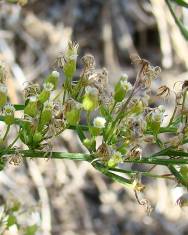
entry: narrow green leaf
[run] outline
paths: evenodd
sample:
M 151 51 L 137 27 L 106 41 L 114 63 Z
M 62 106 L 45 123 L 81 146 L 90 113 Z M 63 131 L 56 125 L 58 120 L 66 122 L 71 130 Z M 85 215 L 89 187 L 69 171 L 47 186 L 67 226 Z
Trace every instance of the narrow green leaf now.
M 188 3 L 183 0 L 170 0 L 183 7 L 184 7 L 188 8 Z
M 183 24 L 177 17 L 171 5 L 170 0 L 165 0 L 170 11 L 176 23 L 185 39 L 188 40 L 188 30 Z

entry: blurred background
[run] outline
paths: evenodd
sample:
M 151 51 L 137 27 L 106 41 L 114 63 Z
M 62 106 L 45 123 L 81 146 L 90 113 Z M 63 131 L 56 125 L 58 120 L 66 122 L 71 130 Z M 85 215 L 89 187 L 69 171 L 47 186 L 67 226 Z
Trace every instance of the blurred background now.
M 130 60 L 130 55 L 135 53 L 148 60 L 154 65 L 159 65 L 162 69 L 162 74 L 154 86 L 155 90 L 161 83 L 173 89 L 174 82 L 186 80 L 188 76 L 188 45 L 176 25 L 166 5 L 164 0 L 45 0 L 41 1 L 29 0 L 28 4 L 22 8 L 18 5 L 10 4 L 0 1 L 0 60 L 5 62 L 11 71 L 8 78 L 9 96 L 12 103 L 24 102 L 21 95 L 26 81 L 42 83 L 42 79 L 52 70 L 56 59 L 66 46 L 68 41 L 72 39 L 79 43 L 79 59 L 86 53 L 90 53 L 95 56 L 97 67 L 106 67 L 109 72 L 109 79 L 111 84 L 115 83 L 122 73 L 127 73 L 133 82 L 135 77 L 135 69 Z M 145 209 L 137 203 L 133 192 L 116 183 L 112 182 L 92 168 L 88 163 L 60 160 L 26 160 L 19 166 L 7 165 L 5 171 L 0 172 L 0 194 L 2 203 L 13 198 L 19 200 L 26 212 L 33 214 L 21 219 L 28 224 L 37 223 L 40 228 L 36 234 L 41 235 L 184 235 L 188 235 L 188 210 L 179 208 L 175 202 L 182 190 L 174 183 L 158 179 L 154 180 L 143 179 L 147 186 L 144 198 L 149 199 L 154 210 L 149 217 L 146 213 Z M 74 133 L 66 130 L 61 137 L 54 141 L 54 149 L 61 151 L 80 152 L 84 150 Z M 181 16 L 185 24 L 188 22 L 188 10 L 176 8 L 177 14 Z M 174 98 L 173 94 L 164 102 L 168 115 L 170 113 Z M 158 167 L 155 172 L 165 172 L 165 169 Z M 78 61 L 78 72 L 76 76 L 81 72 L 81 66 Z M 162 102 L 154 97 L 153 102 L 157 104 Z

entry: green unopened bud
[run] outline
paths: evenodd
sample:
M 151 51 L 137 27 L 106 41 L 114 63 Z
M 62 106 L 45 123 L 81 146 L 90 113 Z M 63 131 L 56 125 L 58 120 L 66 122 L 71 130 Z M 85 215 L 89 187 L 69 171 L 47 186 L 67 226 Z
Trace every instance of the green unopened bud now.
M 44 88 L 40 94 L 39 95 L 38 99 L 41 103 L 45 103 L 49 98 L 50 96 L 50 92 L 53 90 L 54 86 L 51 82 L 48 82 L 44 83 Z
M 107 164 L 109 168 L 110 167 L 111 168 L 116 166 L 123 161 L 122 156 L 120 152 L 115 152 L 111 157 Z
M 116 84 L 115 89 L 114 98 L 116 102 L 120 102 L 124 99 L 126 94 L 127 94 L 128 91 L 132 89 L 132 87 L 131 83 L 127 81 L 128 77 L 129 76 L 125 75 L 121 77 L 119 82 Z
M 90 111 L 90 112 L 94 110 L 98 107 L 98 97 L 94 95 L 86 94 L 85 93 L 82 103 L 83 107 L 86 111 Z
M 55 90 L 57 88 L 59 77 L 59 75 L 60 77 L 59 72 L 55 71 L 53 71 L 47 78 L 45 81 L 45 83 L 49 83 L 53 84 L 53 86 L 52 90 Z
M 80 119 L 80 110 L 78 109 L 73 109 L 70 111 L 65 113 L 67 114 L 65 115 L 67 120 L 70 125 L 75 125 L 79 123 Z
M 49 124 L 52 118 L 53 105 L 51 103 L 47 103 L 47 105 L 46 103 L 41 114 L 39 126 L 39 129 L 42 130 L 45 125 Z
M 38 111 L 38 105 L 37 103 L 38 101 L 36 96 L 32 96 L 31 98 L 30 96 L 30 99 L 24 110 L 24 113 L 32 117 L 35 117 Z
M 4 116 L 4 120 L 7 125 L 9 125 L 13 124 L 14 120 L 14 115 L 15 109 L 13 105 L 9 104 L 8 104 L 4 106 L 4 111 L 3 109 Z
M 41 142 L 42 138 L 43 140 L 43 135 L 39 132 L 35 132 L 33 136 L 33 143 L 36 144 L 40 142 Z
M 144 106 L 142 101 L 138 101 L 134 103 L 130 110 L 130 113 L 134 113 L 134 114 L 138 115 L 142 113 L 143 113 L 144 109 Z
M 7 100 L 7 86 L 1 83 L 0 84 L 0 108 L 1 108 L 6 104 Z
M 67 78 L 71 79 L 73 76 L 76 70 L 76 64 L 77 58 L 78 44 L 71 42 L 69 42 L 68 45 L 68 47 L 64 54 L 65 62 L 63 66 L 63 70 L 66 77 Z
M 92 149 L 95 150 L 96 146 L 96 142 L 95 139 L 90 139 L 86 138 L 86 140 L 85 138 L 83 142 L 84 146 L 88 149 Z

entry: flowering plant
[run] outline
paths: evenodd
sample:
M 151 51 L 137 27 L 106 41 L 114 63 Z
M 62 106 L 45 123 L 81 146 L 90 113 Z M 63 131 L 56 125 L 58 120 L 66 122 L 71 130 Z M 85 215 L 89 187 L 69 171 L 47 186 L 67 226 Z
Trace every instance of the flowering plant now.
M 141 181 L 141 176 L 173 180 L 187 188 L 188 184 L 188 154 L 187 150 L 188 136 L 188 83 L 184 82 L 180 91 L 175 93 L 176 101 L 173 113 L 168 124 L 164 126 L 163 121 L 166 114 L 163 106 L 150 107 L 151 83 L 159 76 L 160 68 L 152 66 L 149 61 L 142 59 L 137 56 L 131 58 L 138 70 L 135 82 L 132 86 L 126 74 L 121 76 L 115 86 L 113 91 L 109 93 L 108 84 L 108 71 L 104 68 L 98 72 L 95 67 L 95 61 L 92 55 L 85 55 L 81 60 L 83 68 L 78 81 L 72 80 L 76 71 L 78 45 L 70 41 L 67 48 L 57 60 L 57 66 L 64 72 L 65 80 L 61 82 L 60 73 L 55 71 L 48 75 L 44 81 L 42 87 L 35 83 L 28 83 L 24 90 L 25 104 L 11 104 L 7 103 L 6 69 L 1 64 L 0 71 L 0 106 L 1 112 L 0 121 L 5 123 L 5 130 L 1 132 L 0 147 L 0 158 L 1 170 L 7 162 L 18 165 L 23 157 L 68 159 L 86 161 L 103 174 L 115 181 L 132 188 L 135 192 L 139 203 L 147 205 L 147 201 L 139 201 L 137 193 L 143 191 L 145 187 Z M 57 152 L 53 151 L 51 141 L 67 129 L 73 129 L 79 137 L 81 142 L 87 149 L 87 153 L 77 153 Z M 170 92 L 169 88 L 165 86 L 160 86 L 156 95 L 160 98 L 167 98 Z M 155 166 L 164 165 L 170 171 L 162 175 L 157 175 L 151 172 Z M 133 171 L 128 163 L 153 165 L 150 169 L 145 171 L 139 169 Z M 13 125 L 18 126 L 18 131 L 14 140 L 10 144 L 7 138 Z M 146 150 L 149 145 L 155 145 L 157 150 L 149 155 Z M 187 204 L 187 198 L 186 194 L 177 201 L 182 206 Z M 101 143 L 96 143 L 99 135 L 102 139 Z M 22 112 L 22 117 L 17 117 L 17 111 Z M 85 125 L 81 124 L 81 119 L 87 120 Z M 16 146 L 17 141 L 21 141 L 21 147 Z M 164 137 L 165 134 L 169 137 L 167 141 Z

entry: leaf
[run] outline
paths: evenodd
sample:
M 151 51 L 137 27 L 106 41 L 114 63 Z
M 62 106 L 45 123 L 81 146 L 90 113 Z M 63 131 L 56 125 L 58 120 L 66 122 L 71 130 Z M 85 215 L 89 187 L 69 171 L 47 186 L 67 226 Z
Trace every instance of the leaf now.
M 188 40 L 188 30 L 178 18 L 175 13 L 173 9 L 169 0 L 165 0 L 170 11 L 176 23 L 185 39 Z
M 179 5 L 180 6 L 188 8 L 188 3 L 183 0 L 170 0 L 172 1 Z

